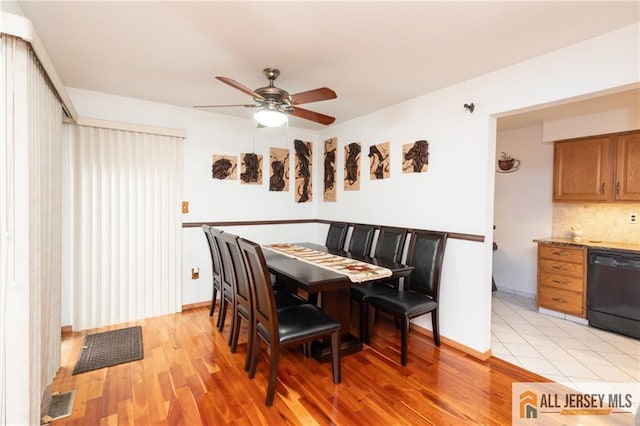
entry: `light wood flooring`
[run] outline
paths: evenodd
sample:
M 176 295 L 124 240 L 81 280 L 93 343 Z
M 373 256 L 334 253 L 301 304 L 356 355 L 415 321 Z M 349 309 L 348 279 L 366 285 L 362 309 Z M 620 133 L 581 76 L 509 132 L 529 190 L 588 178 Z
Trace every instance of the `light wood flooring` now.
M 415 333 L 410 334 L 408 367 L 399 365 L 399 334 L 390 318 L 381 315 L 377 322 L 371 344 L 361 352 L 342 358 L 342 384 L 332 384 L 330 363 L 320 364 L 313 358 L 305 358 L 300 350 L 285 350 L 281 359 L 275 400 L 272 408 L 264 405 L 268 368 L 264 346 L 255 379 L 250 380 L 243 370 L 246 351 L 246 337 L 242 334 L 238 352 L 231 354 L 227 342 L 230 320 L 221 334 L 214 326 L 216 317 L 210 318 L 206 307 L 180 313 L 78 333 L 64 333 L 63 338 L 62 366 L 54 381 L 54 391 L 76 390 L 72 415 L 50 423 L 54 425 L 222 425 L 226 424 L 303 425 L 454 425 L 471 424 L 498 425 L 511 424 L 511 382 L 548 381 L 539 376 L 495 358 L 482 362 L 446 345 L 436 349 L 430 337 Z M 85 334 L 119 328 L 140 324 L 143 329 L 144 359 L 73 376 L 72 372 Z

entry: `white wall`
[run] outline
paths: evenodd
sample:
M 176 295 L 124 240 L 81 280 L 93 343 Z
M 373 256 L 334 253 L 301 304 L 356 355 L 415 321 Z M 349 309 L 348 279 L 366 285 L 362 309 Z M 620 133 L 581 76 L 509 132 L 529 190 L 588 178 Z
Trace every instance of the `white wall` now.
M 186 129 L 184 195 L 193 208 L 184 222 L 199 221 L 304 218 L 321 218 L 426 228 L 486 236 L 485 243 L 457 240 L 449 240 L 445 257 L 441 306 L 441 334 L 483 353 L 490 348 L 490 321 L 493 206 L 495 154 L 495 115 L 576 96 L 640 82 L 638 24 L 587 41 L 501 70 L 317 132 L 290 129 L 286 143 L 290 144 L 294 137 L 314 142 L 314 203 L 302 205 L 293 202 L 293 194 L 269 194 L 266 186 L 252 187 L 234 182 L 212 181 L 210 175 L 211 155 L 215 153 L 238 154 L 251 148 L 251 129 L 248 121 L 219 117 L 203 112 L 70 89 L 70 95 L 80 115 L 99 118 Z M 343 179 L 344 145 L 354 141 L 362 141 L 364 174 L 359 192 L 345 192 L 338 186 L 338 203 L 320 202 L 321 177 L 321 141 L 334 136 L 339 138 L 338 180 Z M 422 174 L 402 174 L 400 168 L 401 146 L 419 139 L 429 140 L 429 172 Z M 370 144 L 391 141 L 392 177 L 383 181 L 369 181 L 367 154 Z M 187 273 L 194 263 L 199 263 L 205 240 L 196 243 L 197 231 L 185 230 L 183 267 Z M 184 303 L 208 300 L 211 292 L 184 290 Z M 298 233 L 284 234 L 281 229 L 265 229 L 264 240 L 282 240 Z M 317 240 L 321 231 L 319 226 L 304 226 L 301 232 L 311 232 Z M 462 105 L 474 101 L 477 110 L 471 115 Z M 268 142 L 256 152 L 268 155 Z M 419 322 L 429 328 L 429 322 L 419 318 Z
M 494 252 L 493 273 L 498 289 L 533 298 L 536 294 L 537 247 L 533 239 L 551 235 L 553 214 L 552 191 L 553 144 L 542 144 L 542 125 L 537 125 L 498 133 L 497 144 L 497 153 L 504 152 L 521 161 L 518 171 L 510 173 L 496 173 L 494 218 L 495 224 L 494 239 L 499 248 Z
M 609 111 L 577 116 L 569 118 L 553 120 L 545 120 L 543 124 L 543 132 L 542 141 L 551 143 L 556 140 L 568 139 L 573 138 L 632 130 L 640 128 L 640 102 L 636 99 L 637 103 L 626 108 L 617 108 Z

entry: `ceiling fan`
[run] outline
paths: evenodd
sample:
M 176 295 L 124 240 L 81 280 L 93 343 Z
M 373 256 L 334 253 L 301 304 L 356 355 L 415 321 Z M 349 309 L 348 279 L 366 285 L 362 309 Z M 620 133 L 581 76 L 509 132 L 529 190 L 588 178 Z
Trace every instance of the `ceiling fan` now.
M 331 124 L 335 121 L 335 117 L 301 108 L 297 105 L 332 99 L 337 97 L 336 93 L 327 87 L 323 87 L 291 95 L 285 90 L 275 86 L 274 82 L 281 72 L 277 68 L 266 68 L 262 71 L 269 81 L 269 85 L 252 90 L 233 79 L 217 75 L 216 79 L 252 97 L 256 104 L 210 105 L 193 106 L 197 108 L 232 107 L 239 106 L 250 108 L 259 108 L 254 117 L 261 125 L 272 127 L 284 124 L 288 115 L 327 125 Z

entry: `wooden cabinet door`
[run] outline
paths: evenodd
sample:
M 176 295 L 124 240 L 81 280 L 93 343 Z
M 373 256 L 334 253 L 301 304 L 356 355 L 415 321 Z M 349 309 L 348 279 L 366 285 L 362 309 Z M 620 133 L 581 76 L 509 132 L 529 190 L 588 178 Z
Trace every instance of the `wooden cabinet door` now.
M 625 201 L 629 200 L 636 201 L 640 200 L 640 131 L 628 134 L 620 135 L 617 138 L 616 172 L 615 199 Z
M 612 192 L 610 181 L 610 159 L 609 155 L 610 145 L 610 136 L 605 136 L 556 142 L 554 146 L 553 201 L 605 201 Z

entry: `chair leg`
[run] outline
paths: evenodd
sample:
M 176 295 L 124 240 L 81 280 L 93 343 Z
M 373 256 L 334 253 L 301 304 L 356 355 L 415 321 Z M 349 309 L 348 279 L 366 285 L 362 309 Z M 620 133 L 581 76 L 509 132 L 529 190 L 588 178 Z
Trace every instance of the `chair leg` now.
M 366 344 L 370 344 L 372 335 L 373 328 L 375 320 L 376 311 L 374 306 L 368 303 L 363 303 L 362 309 L 366 309 L 367 322 L 365 330 L 365 336 L 364 341 Z
M 254 379 L 257 366 L 260 348 L 260 339 L 256 336 L 254 331 L 254 335 L 252 339 L 251 350 L 249 354 L 249 367 L 248 376 L 250 379 Z
M 235 300 L 232 301 L 228 303 L 231 308 L 231 312 L 230 312 L 232 316 L 231 317 L 232 319 L 237 317 L 238 316 L 236 302 L 235 304 Z M 231 333 L 235 332 L 234 331 L 233 326 L 233 319 L 232 322 L 232 326 Z M 240 326 L 240 322 L 238 319 L 238 323 L 237 325 L 238 327 Z
M 368 331 L 368 317 L 369 319 L 368 310 L 369 304 L 362 300 L 360 302 L 360 309 L 359 332 L 359 337 L 364 343 L 369 344 L 370 342 L 370 337 Z
M 406 314 L 402 319 L 401 340 L 401 364 L 405 367 L 407 364 L 407 357 L 408 337 L 410 326 L 410 322 L 409 318 Z
M 333 333 L 331 337 L 331 345 L 332 363 L 333 379 L 333 383 L 337 384 L 341 382 L 340 346 L 341 336 L 341 330 L 339 329 Z
M 227 302 L 224 296 L 224 292 L 225 291 L 221 292 L 220 305 L 218 316 L 218 321 L 217 326 L 219 331 L 223 330 L 226 318 L 227 308 Z
M 436 307 L 436 309 L 432 311 L 431 315 L 432 319 L 433 332 L 434 340 L 435 345 L 439 347 L 440 345 L 439 327 L 438 322 L 438 310 Z
M 248 324 L 247 345 L 246 360 L 245 358 L 244 372 L 248 372 L 250 368 L 252 351 L 253 351 L 253 346 L 255 343 L 254 328 L 254 324 L 251 323 L 251 319 Z
M 216 299 L 217 297 L 217 289 L 215 284 L 214 283 L 213 288 L 212 301 L 209 315 L 210 317 L 214 315 Z
M 271 349 L 269 372 L 269 380 L 267 390 L 266 400 L 265 402 L 267 406 L 272 406 L 273 402 L 277 380 L 277 376 L 279 360 L 279 349 L 272 346 Z
M 310 357 L 312 352 L 311 348 L 312 346 L 312 342 L 307 342 L 302 345 L 302 347 L 303 355 L 307 358 L 309 358 Z
M 239 335 L 241 326 L 241 316 L 236 313 L 233 317 L 228 343 L 230 347 L 231 353 L 235 353 L 237 348 L 237 344 L 239 339 Z

